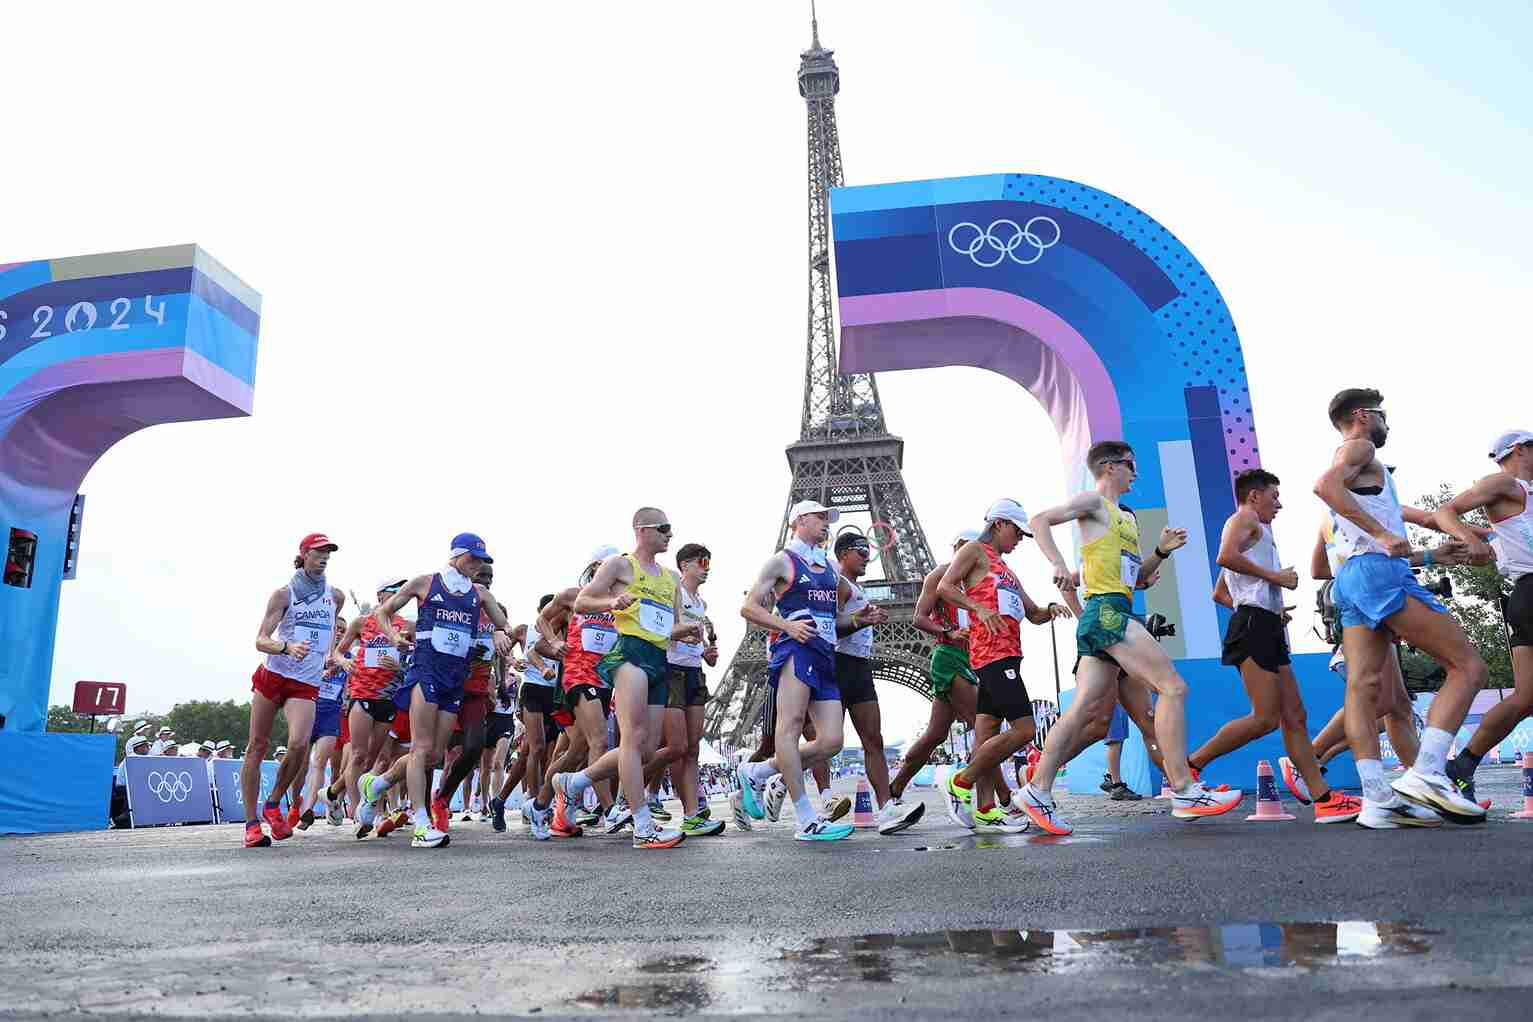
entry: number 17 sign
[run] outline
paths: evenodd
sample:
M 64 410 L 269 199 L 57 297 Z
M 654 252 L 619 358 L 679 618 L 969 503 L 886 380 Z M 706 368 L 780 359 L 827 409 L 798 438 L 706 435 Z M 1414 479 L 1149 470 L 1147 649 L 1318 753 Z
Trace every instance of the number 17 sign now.
M 126 698 L 126 685 L 122 683 L 90 681 L 77 681 L 74 692 L 73 712 L 79 715 L 101 716 L 122 714 L 125 708 Z

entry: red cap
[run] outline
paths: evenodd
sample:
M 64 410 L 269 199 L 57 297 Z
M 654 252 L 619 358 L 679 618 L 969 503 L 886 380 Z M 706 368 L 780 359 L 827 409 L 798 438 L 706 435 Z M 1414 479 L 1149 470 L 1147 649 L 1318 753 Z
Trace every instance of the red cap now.
M 338 546 L 325 533 L 312 533 L 302 539 L 299 546 L 299 553 L 304 554 L 316 549 L 328 549 L 333 552 L 338 550 Z

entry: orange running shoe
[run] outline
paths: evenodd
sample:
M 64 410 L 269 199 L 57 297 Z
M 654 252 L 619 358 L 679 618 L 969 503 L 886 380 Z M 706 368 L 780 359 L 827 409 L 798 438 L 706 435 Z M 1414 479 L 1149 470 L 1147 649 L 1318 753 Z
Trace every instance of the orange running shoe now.
M 244 848 L 270 847 L 272 843 L 271 838 L 264 833 L 259 822 L 247 821 L 245 829 Z
M 1221 815 L 1229 812 L 1238 806 L 1244 794 L 1239 791 L 1213 792 L 1200 783 L 1195 782 L 1187 794 L 1173 792 L 1173 802 L 1172 817 L 1179 819 L 1196 819 Z
M 385 837 L 402 825 L 396 814 L 395 816 L 386 816 L 377 826 L 376 833 L 379 838 Z
M 433 798 L 430 807 L 430 815 L 432 824 L 435 829 L 445 833 L 449 830 L 451 819 L 451 812 L 446 801 L 440 798 Z
M 1325 824 L 1350 822 L 1358 818 L 1362 811 L 1363 806 L 1361 798 L 1344 794 L 1333 790 L 1326 802 L 1313 802 L 1316 824 Z
M 673 848 L 681 844 L 686 836 L 681 830 L 675 829 L 662 830 L 658 828 L 648 835 L 641 835 L 636 832 L 633 838 L 633 847 L 643 849 L 666 849 Z
M 1050 796 L 1038 791 L 1028 784 L 1018 793 L 1014 793 L 1013 799 L 1014 803 L 1019 803 L 1029 820 L 1047 835 L 1064 836 L 1073 834 L 1073 827 L 1058 814 L 1056 802 Z
M 301 814 L 297 806 L 292 806 L 287 813 L 286 820 L 289 830 L 298 829 L 298 825 L 302 820 Z
M 291 837 L 292 831 L 287 822 L 286 817 L 279 806 L 268 805 L 263 806 L 261 815 L 270 829 L 270 835 L 273 840 L 283 840 Z
M 1227 792 L 1231 790 L 1229 784 L 1221 784 L 1216 787 L 1208 790 L 1218 792 Z M 1191 768 L 1189 764 L 1189 769 L 1195 782 L 1201 783 L 1200 771 L 1195 768 Z
M 568 801 L 560 785 L 556 783 L 554 787 L 554 795 L 553 812 L 550 824 L 551 831 L 558 836 L 572 836 L 570 832 L 579 833 L 580 829 L 568 815 Z

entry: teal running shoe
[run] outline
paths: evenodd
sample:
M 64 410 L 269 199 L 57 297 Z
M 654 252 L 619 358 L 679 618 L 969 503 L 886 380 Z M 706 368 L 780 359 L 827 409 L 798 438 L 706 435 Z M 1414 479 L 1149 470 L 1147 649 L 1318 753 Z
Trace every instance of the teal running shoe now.
M 764 786 L 751 779 L 748 764 L 742 763 L 737 768 L 737 777 L 740 784 L 740 793 L 743 807 L 748 816 L 757 820 L 765 819 L 766 815 L 764 807 Z
M 820 817 L 809 824 L 796 830 L 794 836 L 797 841 L 835 841 L 847 839 L 853 834 L 855 828 L 851 825 L 829 822 L 824 817 Z

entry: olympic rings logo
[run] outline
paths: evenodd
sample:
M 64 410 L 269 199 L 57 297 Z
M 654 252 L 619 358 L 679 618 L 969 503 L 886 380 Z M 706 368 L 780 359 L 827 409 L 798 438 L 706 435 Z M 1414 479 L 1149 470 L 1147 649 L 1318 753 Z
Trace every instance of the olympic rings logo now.
M 1019 265 L 1031 265 L 1041 259 L 1045 250 L 1057 244 L 1061 237 L 1061 229 L 1057 222 L 1047 216 L 1039 215 L 1031 218 L 1021 226 L 1009 219 L 997 219 L 983 229 L 973 222 L 961 222 L 953 226 L 948 233 L 949 246 L 957 253 L 968 256 L 977 266 L 988 268 L 995 267 L 1008 257 Z M 961 245 L 958 241 L 960 231 L 964 231 L 968 243 Z M 1026 244 L 1025 257 L 1019 257 L 1017 250 Z M 1035 231 L 1035 226 L 1043 228 L 1042 232 Z
M 850 523 L 842 526 L 835 534 L 836 541 L 842 535 L 848 533 L 868 539 L 873 550 L 868 562 L 876 563 L 881 553 L 893 551 L 897 544 L 897 533 L 893 526 L 883 521 L 876 521 L 869 528 L 866 535 L 859 526 Z
M 190 773 L 185 771 L 179 773 L 152 771 L 148 774 L 147 781 L 149 789 L 162 803 L 185 802 L 192 792 L 192 779 Z

